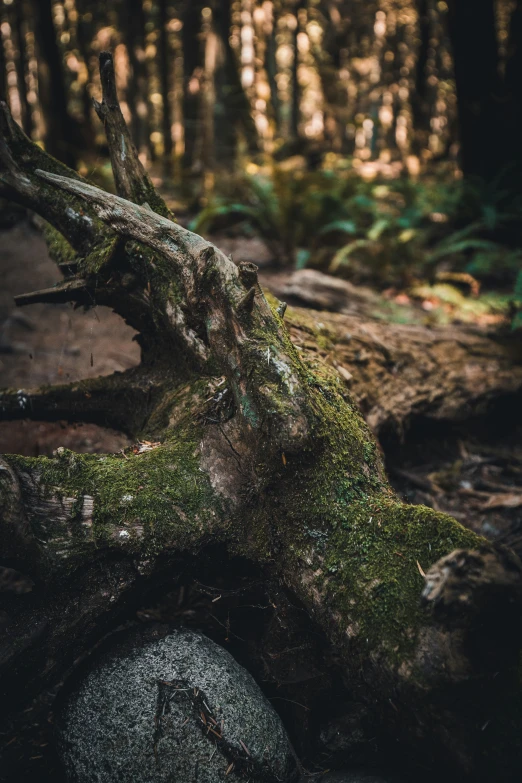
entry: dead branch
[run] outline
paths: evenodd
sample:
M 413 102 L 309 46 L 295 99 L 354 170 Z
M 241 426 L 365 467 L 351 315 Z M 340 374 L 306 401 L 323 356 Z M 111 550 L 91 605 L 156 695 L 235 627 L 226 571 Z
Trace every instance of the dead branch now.
M 117 192 L 120 196 L 139 205 L 148 204 L 153 211 L 167 218 L 172 218 L 172 214 L 152 184 L 141 162 L 122 114 L 117 96 L 113 58 L 111 52 L 101 52 L 100 57 L 100 73 L 103 97 L 102 102 L 94 101 L 94 107 L 100 119 L 103 123 L 108 143 L 113 171 Z

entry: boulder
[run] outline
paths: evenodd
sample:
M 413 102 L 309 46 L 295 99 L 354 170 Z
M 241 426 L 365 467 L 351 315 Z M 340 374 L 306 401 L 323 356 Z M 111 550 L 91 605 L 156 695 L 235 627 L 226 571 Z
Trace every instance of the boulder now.
M 160 638 L 134 634 L 102 654 L 65 699 L 57 718 L 58 748 L 69 781 L 76 783 L 208 783 L 250 781 L 254 783 L 290 783 L 296 776 L 296 765 L 286 733 L 278 716 L 249 673 L 225 650 L 200 633 L 184 630 L 176 630 Z

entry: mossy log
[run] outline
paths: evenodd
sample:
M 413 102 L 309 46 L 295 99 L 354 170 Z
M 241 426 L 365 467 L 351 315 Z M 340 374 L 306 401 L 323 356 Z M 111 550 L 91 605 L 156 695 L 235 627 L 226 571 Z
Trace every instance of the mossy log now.
M 341 379 L 355 398 L 366 421 L 374 433 L 384 440 L 390 436 L 400 441 L 411 426 L 429 421 L 448 425 L 477 419 L 502 402 L 516 397 L 522 388 L 522 355 L 520 341 L 506 333 L 488 334 L 482 330 L 451 326 L 434 329 L 422 326 L 392 324 L 351 315 L 288 307 L 285 316 L 285 325 L 294 344 L 308 363 L 320 362 L 336 369 Z
M 390 736 L 400 740 L 404 760 L 423 757 L 428 775 L 444 772 L 457 780 L 515 780 L 521 764 L 522 694 L 519 678 L 522 565 L 509 550 L 494 547 L 443 513 L 402 504 L 388 485 L 377 443 L 335 362 L 313 360 L 292 341 L 280 307 L 264 298 L 253 263 L 236 266 L 213 245 L 176 224 L 150 195 L 151 185 L 126 134 L 126 154 L 115 165 L 129 168 L 115 180 L 133 201 L 101 191 L 48 157 L 17 129 L 3 105 L 0 157 L 2 191 L 37 211 L 50 223 L 57 261 L 71 265 L 70 295 L 83 288 L 94 301 L 108 304 L 138 331 L 143 360 L 137 370 L 67 387 L 3 396 L 5 415 L 39 418 L 48 410 L 63 418 L 93 420 L 103 415 L 143 445 L 120 454 L 84 455 L 62 450 L 50 459 L 4 455 L 0 467 L 2 566 L 19 569 L 40 587 L 29 596 L 10 596 L 4 608 L 10 619 L 0 645 L 0 673 L 4 712 L 13 711 L 40 690 L 60 680 L 72 662 L 121 616 L 126 602 L 161 570 L 175 581 L 186 561 L 218 543 L 232 556 L 247 558 L 304 607 L 328 640 L 342 673 L 343 684 L 379 712 Z M 117 115 L 111 56 L 102 55 L 104 90 L 111 100 L 110 124 Z M 119 136 L 114 123 L 108 136 L 114 163 Z

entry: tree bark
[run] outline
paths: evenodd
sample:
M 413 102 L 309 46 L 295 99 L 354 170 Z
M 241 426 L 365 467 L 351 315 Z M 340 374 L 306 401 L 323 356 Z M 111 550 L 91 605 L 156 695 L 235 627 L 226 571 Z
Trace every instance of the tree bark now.
M 100 72 L 103 98 L 101 103 L 94 101 L 94 108 L 103 123 L 108 142 L 112 168 L 118 193 L 140 205 L 146 204 L 157 212 L 167 217 L 173 217 L 163 201 L 158 195 L 139 158 L 138 150 L 132 139 L 122 114 L 116 92 L 114 68 L 112 54 L 103 51 L 100 55 Z
M 293 344 L 283 318 L 285 308 L 271 305 L 260 290 L 255 264 L 235 265 L 214 246 L 151 208 L 121 197 L 146 189 L 133 146 L 124 159 L 113 149 L 112 160 L 129 167 L 120 196 L 109 195 L 59 166 L 13 129 L 4 107 L 0 178 L 8 192 L 42 212 L 76 250 L 76 271 L 66 291 L 89 288 L 139 330 L 143 361 L 133 376 L 116 374 L 86 387 L 46 391 L 33 395 L 18 391 L 18 406 L 36 414 L 54 404 L 73 415 L 92 417 L 112 396 L 114 410 L 140 445 L 119 455 L 83 455 L 61 450 L 52 458 L 4 457 L 1 467 L 3 565 L 23 571 L 42 588 L 26 602 L 10 598 L 6 605 L 9 633 L 0 650 L 4 713 L 62 677 L 79 652 L 89 647 L 123 613 L 130 596 L 167 571 L 174 582 L 184 562 L 219 543 L 228 558 L 244 557 L 304 609 L 324 636 L 336 661 L 342 686 L 370 704 L 393 739 L 400 742 L 402 758 L 419 759 L 437 774 L 452 774 L 457 780 L 514 780 L 521 760 L 521 689 L 518 677 L 522 566 L 508 549 L 496 549 L 443 513 L 402 504 L 389 488 L 376 442 L 334 365 L 311 360 Z M 78 232 L 79 216 L 92 230 L 82 246 Z M 106 54 L 102 60 L 104 79 L 114 79 Z M 105 97 L 116 95 L 113 82 L 106 84 Z M 112 128 L 108 145 L 122 144 Z M 13 409 L 12 394 L 5 397 L 7 412 Z M 76 217 L 66 222 L 60 214 L 68 210 Z M 368 341 L 383 350 L 373 334 Z
M 25 132 L 28 136 L 32 135 L 33 128 L 32 113 L 31 106 L 28 100 L 27 87 L 28 62 L 26 49 L 24 17 L 22 0 L 16 0 L 12 11 L 11 24 L 17 55 L 15 60 L 17 77 L 17 84 L 19 93 L 22 112 L 22 126 Z
M 52 0 L 33 0 L 32 6 L 35 23 L 34 28 L 39 54 L 39 95 L 46 126 L 44 140 L 46 150 L 52 155 L 74 169 L 78 151 L 79 129 L 69 113 L 64 71 L 61 53 L 58 45 L 52 12 Z
M 198 133 L 198 123 L 200 116 L 202 100 L 202 75 L 203 71 L 201 35 L 201 16 L 202 4 L 199 0 L 195 2 L 191 1 L 185 4 L 183 19 L 182 38 L 184 77 L 183 112 L 184 134 L 184 145 L 183 166 L 185 170 L 189 171 L 193 169 L 196 163 L 195 156 Z
M 285 322 L 293 343 L 308 360 L 335 368 L 357 402 L 372 432 L 382 438 L 390 436 L 401 438 L 414 423 L 427 420 L 454 423 L 481 416 L 494 401 L 516 395 L 522 387 L 522 354 L 516 340 L 505 336 L 489 336 L 477 331 L 455 327 L 432 329 L 424 327 L 392 325 L 359 317 L 290 307 L 285 314 Z
M 171 72 L 173 55 L 170 48 L 168 27 L 169 17 L 169 5 L 168 0 L 161 0 L 159 7 L 159 36 L 160 64 L 159 68 L 161 85 L 162 105 L 163 154 L 164 158 L 164 169 L 168 176 L 172 171 L 173 140 L 172 135 L 172 103 L 171 99 L 172 79 Z

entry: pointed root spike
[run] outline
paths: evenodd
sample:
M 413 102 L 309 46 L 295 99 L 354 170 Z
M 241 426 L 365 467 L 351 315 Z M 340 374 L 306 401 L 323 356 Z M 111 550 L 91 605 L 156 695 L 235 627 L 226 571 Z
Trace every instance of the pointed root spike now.
M 41 302 L 50 303 L 65 303 L 72 301 L 82 303 L 93 299 L 92 295 L 88 291 L 86 281 L 82 279 L 70 279 L 53 287 L 19 295 L 14 297 L 15 303 L 18 307 Z
M 256 291 L 256 287 L 252 286 L 249 290 L 244 296 L 239 303 L 237 307 L 238 312 L 245 313 L 251 313 L 253 309 L 255 300 Z
M 112 53 L 107 51 L 102 51 L 99 56 L 99 65 L 103 97 L 103 102 L 110 106 L 115 107 L 119 105 L 117 95 L 114 65 Z
M 238 273 L 241 281 L 245 288 L 249 289 L 257 284 L 258 280 L 258 268 L 256 264 L 249 262 L 241 262 L 238 266 Z
M 276 310 L 277 314 L 283 319 L 286 311 L 287 309 L 287 303 L 285 302 L 280 302 Z

